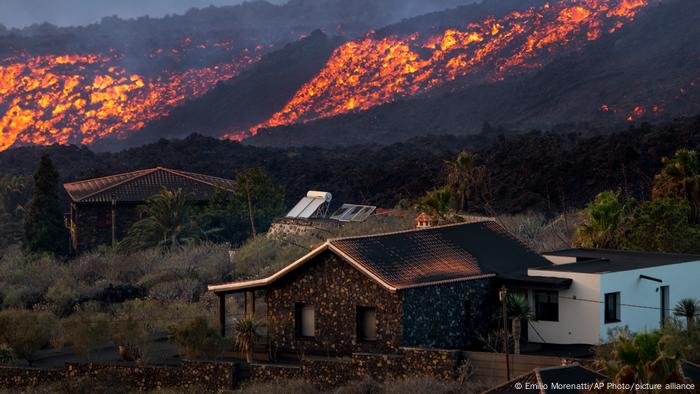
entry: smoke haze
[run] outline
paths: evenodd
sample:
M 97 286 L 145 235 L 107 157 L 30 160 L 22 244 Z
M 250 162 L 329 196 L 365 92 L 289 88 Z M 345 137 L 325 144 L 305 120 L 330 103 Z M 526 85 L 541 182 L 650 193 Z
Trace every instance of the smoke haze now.
M 69 26 L 84 25 L 97 22 L 103 17 L 117 15 L 123 18 L 132 18 L 147 15 L 153 17 L 159 17 L 169 14 L 181 14 L 194 7 L 200 8 L 212 5 L 218 6 L 239 4 L 245 0 L 0 0 L 0 24 L 10 28 L 21 28 L 34 24 L 47 22 L 60 26 Z M 282 3 L 286 0 L 267 0 L 272 3 Z

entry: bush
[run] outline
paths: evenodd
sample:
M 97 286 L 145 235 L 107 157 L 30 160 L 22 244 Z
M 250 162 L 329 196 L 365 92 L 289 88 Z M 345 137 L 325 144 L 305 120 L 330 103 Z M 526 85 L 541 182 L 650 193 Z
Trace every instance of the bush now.
M 18 358 L 26 360 L 31 365 L 33 361 L 33 355 L 36 351 L 48 346 L 55 331 L 58 324 L 58 320 L 52 313 L 41 311 L 17 310 L 6 310 L 0 312 L 0 343 L 10 347 Z
M 63 327 L 65 335 L 67 341 L 71 343 L 75 352 L 86 357 L 90 360 L 90 356 L 93 351 L 105 346 L 109 343 L 111 336 L 111 317 L 109 314 L 88 310 L 79 310 L 63 321 Z
M 14 361 L 14 353 L 12 349 L 7 345 L 4 344 L 0 344 L 0 365 L 12 365 Z
M 179 349 L 181 354 L 193 359 L 200 358 L 216 358 L 222 355 L 225 349 L 230 345 L 228 340 L 222 336 L 218 329 L 212 326 L 206 318 L 199 317 L 176 326 L 173 330 L 174 339 Z
M 53 312 L 60 316 L 63 316 L 69 313 L 81 295 L 76 288 L 76 284 L 66 278 L 61 278 L 53 285 L 47 291 L 45 298 L 53 307 Z
M 164 318 L 170 313 L 161 303 L 147 300 L 132 300 L 119 305 L 115 311 L 115 317 L 112 327 L 112 339 L 116 345 L 123 349 L 122 358 L 128 354 L 129 358 L 146 363 L 150 362 L 153 355 L 153 342 L 155 337 L 166 330 L 168 323 Z

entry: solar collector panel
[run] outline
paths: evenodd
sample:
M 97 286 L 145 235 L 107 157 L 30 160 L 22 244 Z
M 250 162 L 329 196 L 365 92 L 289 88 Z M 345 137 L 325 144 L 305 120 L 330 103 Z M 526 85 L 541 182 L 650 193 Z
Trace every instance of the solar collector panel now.
M 292 208 L 286 216 L 292 218 L 296 218 L 315 200 L 307 197 L 304 197 Z
M 312 200 L 309 205 L 305 207 L 297 217 L 302 218 L 309 218 L 313 216 L 317 211 L 325 202 L 325 200 L 319 199 L 312 199 Z

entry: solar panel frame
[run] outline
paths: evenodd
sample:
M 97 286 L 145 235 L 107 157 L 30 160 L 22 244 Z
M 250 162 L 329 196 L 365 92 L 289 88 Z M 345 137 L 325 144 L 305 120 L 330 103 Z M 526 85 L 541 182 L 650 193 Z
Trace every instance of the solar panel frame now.
M 325 200 L 323 199 L 316 198 L 311 200 L 311 203 L 296 217 L 307 219 L 313 216 L 324 203 L 325 205 Z
M 336 220 L 343 222 L 360 222 L 364 221 L 376 210 L 376 206 L 372 206 L 351 204 L 343 204 L 340 208 L 336 210 L 330 218 Z

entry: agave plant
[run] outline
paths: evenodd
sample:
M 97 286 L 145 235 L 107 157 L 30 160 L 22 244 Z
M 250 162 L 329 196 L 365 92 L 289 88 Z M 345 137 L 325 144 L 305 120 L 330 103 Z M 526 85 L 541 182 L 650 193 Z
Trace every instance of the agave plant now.
M 243 319 L 238 319 L 234 325 L 234 329 L 235 337 L 238 349 L 244 354 L 248 363 L 252 362 L 254 344 L 260 337 L 258 330 L 262 325 L 251 318 L 245 318 Z
M 507 300 L 507 312 L 508 316 L 512 321 L 512 333 L 514 344 L 514 354 L 520 354 L 520 347 L 521 327 L 523 321 L 526 325 L 528 321 L 534 320 L 534 315 L 531 309 L 528 301 L 525 295 L 517 293 L 509 293 Z
M 679 300 L 674 309 L 674 315 L 681 317 L 685 317 L 686 321 L 686 327 L 689 332 L 693 328 L 694 318 L 700 315 L 700 303 L 697 299 L 689 298 L 686 298 Z

